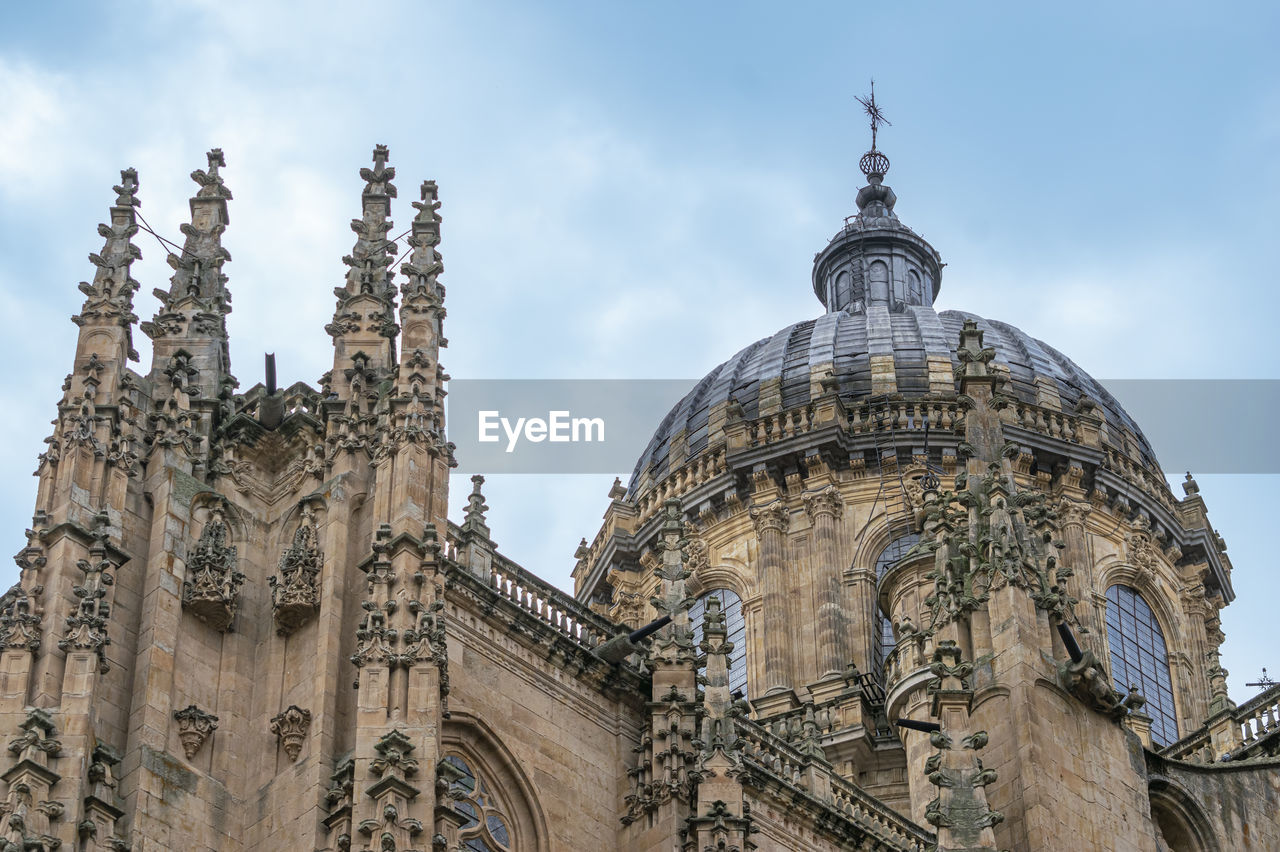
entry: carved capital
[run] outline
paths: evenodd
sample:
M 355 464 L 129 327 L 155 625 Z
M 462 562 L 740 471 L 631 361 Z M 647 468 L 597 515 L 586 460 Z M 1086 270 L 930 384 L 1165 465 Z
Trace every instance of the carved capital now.
M 750 516 L 755 525 L 757 535 L 762 537 L 766 532 L 772 531 L 782 533 L 789 527 L 790 513 L 783 500 L 777 500 L 763 507 L 753 507 L 750 511 Z
M 184 709 L 175 711 L 174 716 L 178 723 L 179 729 L 179 738 L 187 759 L 193 758 L 199 751 L 205 742 L 217 727 L 218 717 L 200 709 L 193 704 Z
M 833 518 L 839 518 L 841 514 L 844 503 L 843 497 L 835 486 L 829 486 L 819 491 L 805 493 L 802 497 L 806 511 L 814 519 L 821 515 L 827 515 Z
M 296 760 L 307 735 L 312 719 L 311 711 L 300 708 L 295 705 L 290 705 L 287 709 L 273 717 L 270 724 L 270 729 L 276 736 L 291 762 Z

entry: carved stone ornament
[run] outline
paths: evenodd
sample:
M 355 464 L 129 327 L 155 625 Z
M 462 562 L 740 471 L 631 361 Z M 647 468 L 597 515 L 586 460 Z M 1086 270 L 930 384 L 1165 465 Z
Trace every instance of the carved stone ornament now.
M 271 731 L 275 734 L 291 762 L 296 760 L 309 730 L 312 719 L 311 711 L 292 705 L 271 719 Z
M 246 578 L 237 569 L 237 549 L 227 544 L 228 526 L 221 508 L 214 508 L 202 532 L 188 565 L 187 580 L 184 584 L 183 606 L 199 619 L 220 632 L 226 632 L 233 620 L 239 588 Z
M 182 744 L 185 755 L 189 761 L 197 754 L 205 742 L 217 727 L 218 716 L 203 711 L 193 704 L 184 709 L 174 712 L 174 718 L 178 721 L 179 729 L 179 739 Z
M 1091 650 L 1085 648 L 1079 662 L 1068 661 L 1059 668 L 1059 678 L 1063 686 L 1096 711 L 1113 719 L 1120 719 L 1129 713 L 1129 708 L 1123 701 L 1124 696 L 1111 686 L 1112 681 L 1107 671 Z
M 310 507 L 306 507 L 292 543 L 282 554 L 279 565 L 279 576 L 267 578 L 271 588 L 273 611 L 278 634 L 282 636 L 289 635 L 308 621 L 319 610 L 319 576 L 323 559 L 318 547 L 314 515 Z
M 78 602 L 76 607 L 65 620 L 65 633 L 57 646 L 65 652 L 89 650 L 94 652 L 98 660 L 98 672 L 105 674 L 109 669 L 104 647 L 110 643 L 107 627 L 111 609 L 108 599 L 109 588 L 115 583 L 111 572 L 115 566 L 107 557 L 106 515 L 96 517 L 96 528 L 93 534 L 93 543 L 89 549 L 89 558 L 77 561 L 76 568 L 85 575 L 83 581 L 72 588 Z

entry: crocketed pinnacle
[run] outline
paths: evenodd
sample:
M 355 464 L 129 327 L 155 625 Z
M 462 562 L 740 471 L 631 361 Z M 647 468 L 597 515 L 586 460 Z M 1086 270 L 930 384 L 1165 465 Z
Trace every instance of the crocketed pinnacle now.
M 130 168 L 121 171 L 121 183 L 113 188 L 117 195 L 115 204 L 110 207 L 110 224 L 99 224 L 98 233 L 106 239 L 100 254 L 89 254 L 89 260 L 97 268 L 92 283 L 80 282 L 79 289 L 87 296 L 79 314 L 71 318 L 78 326 L 95 325 L 118 325 L 124 327 L 129 358 L 137 360 L 139 355 L 132 349 L 131 335 L 132 325 L 138 318 L 133 312 L 132 298 L 139 285 L 131 275 L 131 264 L 142 257 L 140 249 L 130 241 L 138 231 L 135 210 L 141 203 L 136 194 L 139 185 L 136 170 Z
M 469 496 L 462 529 L 468 532 L 472 532 L 488 538 L 490 533 L 485 514 L 489 510 L 482 492 L 484 477 L 480 475 L 474 475 L 471 479 L 474 488 Z
M 229 222 L 227 202 L 233 197 L 218 171 L 227 164 L 219 147 L 207 152 L 208 170 L 196 169 L 190 176 L 200 187 L 195 196 L 190 199 L 191 222 L 179 227 L 186 238 L 180 254 L 169 253 L 167 261 L 174 270 L 168 293 L 157 289 L 155 294 L 162 304 L 152 321 L 142 324 L 143 331 L 154 339 L 170 336 L 227 338 L 225 317 L 231 310 L 231 298 L 226 286 L 228 278 L 222 271 L 223 264 L 231 259 L 231 254 L 221 245 L 221 237 Z
M 367 183 L 362 193 L 362 219 L 352 220 L 351 227 L 358 237 L 351 254 L 342 259 L 350 268 L 348 275 L 348 290 L 349 294 L 370 293 L 380 297 L 388 297 L 392 289 L 390 270 L 392 258 L 397 252 L 397 246 L 387 238 L 392 225 L 390 218 L 390 199 L 397 196 L 397 189 L 391 181 L 395 178 L 395 168 L 387 166 L 389 148 L 378 144 L 373 151 L 374 168 L 361 168 L 360 176 Z
M 190 176 L 201 187 L 190 201 L 192 221 L 179 227 L 186 238 L 181 256 L 170 253 L 168 260 L 175 273 L 171 280 L 170 298 L 179 301 L 190 295 L 202 301 L 206 310 L 224 314 L 230 313 L 230 296 L 225 287 L 228 278 L 222 272 L 222 264 L 231 260 L 230 253 L 221 245 L 221 236 L 229 223 L 227 202 L 233 198 L 218 170 L 226 165 L 222 150 L 216 147 L 207 153 L 208 171 L 197 169 Z
M 398 247 L 387 237 L 393 224 L 390 218 L 390 199 L 396 197 L 397 191 L 393 183 L 396 169 L 387 165 L 390 151 L 385 145 L 376 145 L 373 151 L 373 168 L 361 168 L 360 175 L 366 184 L 362 194 L 362 218 L 350 221 L 357 238 L 351 254 L 343 257 L 343 262 L 349 267 L 345 286 L 334 290 L 337 300 L 333 321 L 325 328 L 330 335 L 336 337 L 363 330 L 375 330 L 384 337 L 394 338 L 398 330 L 394 320 L 395 288 L 392 279 L 391 266 Z M 367 329 L 368 315 L 352 308 L 351 303 L 362 296 L 370 296 L 382 303 L 383 311 L 372 318 L 377 328 Z
M 411 203 L 417 212 L 411 224 L 411 234 L 408 241 L 412 251 L 402 268 L 408 279 L 402 287 L 402 294 L 405 300 L 404 309 L 409 309 L 410 302 L 435 304 L 443 300 L 443 289 L 437 280 L 443 269 L 442 257 L 436 248 L 441 240 L 440 232 L 441 218 L 439 212 L 438 187 L 434 180 L 423 181 L 420 190 L 422 200 Z

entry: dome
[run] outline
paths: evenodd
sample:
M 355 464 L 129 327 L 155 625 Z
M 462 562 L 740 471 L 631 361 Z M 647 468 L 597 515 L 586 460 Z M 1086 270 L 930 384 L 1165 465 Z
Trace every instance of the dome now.
M 954 352 L 964 320 L 973 320 L 984 333 L 984 343 L 995 350 L 994 366 L 1007 369 L 1008 391 L 1022 401 L 1035 403 L 1045 378 L 1052 380 L 1065 410 L 1072 411 L 1082 397 L 1095 403 L 1105 417 L 1104 440 L 1120 447 L 1125 443 L 1114 430 L 1121 426 L 1137 438 L 1144 461 L 1154 466 L 1154 454 L 1137 424 L 1103 386 L 1062 353 L 1011 325 L 960 311 L 935 312 L 931 305 L 899 305 L 895 312 L 876 304 L 856 313 L 840 310 L 794 324 L 748 346 L 712 371 L 665 416 L 636 466 L 630 483 L 633 495 L 644 480 L 660 480 L 668 471 L 668 452 L 674 437 L 683 434 L 687 447 L 686 462 L 707 449 L 710 413 L 719 405 L 736 399 L 748 419 L 759 416 L 761 388 L 778 386 L 783 410 L 811 400 L 811 369 L 829 363 L 840 396 L 846 402 L 864 401 L 872 395 L 872 356 L 892 355 L 898 394 L 908 398 L 928 396 L 930 390 L 927 359 L 931 356 L 949 359 L 954 369 L 959 363 Z

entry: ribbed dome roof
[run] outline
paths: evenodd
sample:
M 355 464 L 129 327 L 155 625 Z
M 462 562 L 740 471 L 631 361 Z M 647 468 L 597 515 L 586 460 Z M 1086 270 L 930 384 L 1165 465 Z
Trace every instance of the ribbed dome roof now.
M 651 475 L 655 480 L 666 474 L 671 438 L 684 430 L 688 447 L 687 461 L 704 451 L 708 444 L 708 420 L 713 407 L 735 397 L 748 419 L 759 416 L 760 385 L 768 379 L 779 379 L 784 410 L 810 401 L 811 366 L 832 363 L 841 398 L 851 403 L 871 396 L 871 355 L 893 355 L 898 393 L 908 398 L 928 395 L 927 356 L 945 356 L 958 366 L 954 352 L 964 320 L 972 318 L 985 333 L 984 344 L 996 349 L 995 363 L 1008 367 L 1011 393 L 1025 402 L 1037 401 L 1036 375 L 1054 380 L 1065 410 L 1070 410 L 1082 396 L 1096 402 L 1105 414 L 1108 432 L 1118 424 L 1137 435 L 1148 462 L 1155 459 L 1142 431 L 1117 401 L 1095 380 L 1062 353 L 1013 326 L 960 311 L 936 312 L 930 305 L 904 305 L 896 312 L 875 304 L 856 314 L 841 310 L 789 326 L 749 346 L 713 370 L 666 415 L 634 469 L 631 486 L 634 493 L 646 468 L 652 465 Z M 1110 442 L 1123 445 L 1116 434 L 1110 434 Z

